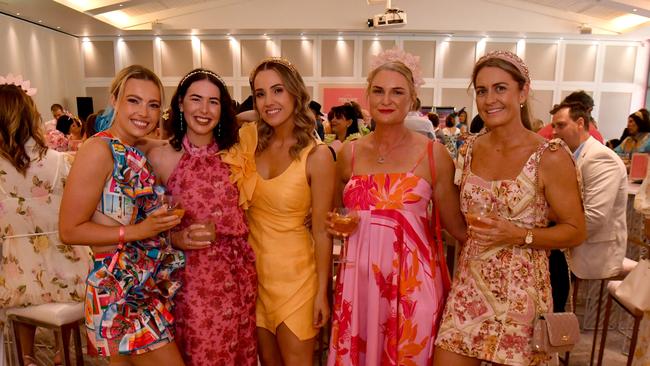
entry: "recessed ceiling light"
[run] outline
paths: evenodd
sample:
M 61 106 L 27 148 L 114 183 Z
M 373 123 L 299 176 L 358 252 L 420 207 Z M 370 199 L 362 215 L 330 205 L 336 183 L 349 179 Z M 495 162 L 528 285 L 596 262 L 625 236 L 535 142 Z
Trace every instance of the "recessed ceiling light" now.
M 42 20 L 38 20 L 38 23 L 42 23 Z
M 20 15 L 19 11 L 18 13 L 16 13 L 17 16 L 21 16 Z
M 56 29 L 60 29 L 62 27 L 58 26 L 57 25 Z
M 123 7 L 123 4 L 119 4 L 119 7 Z
M 634 12 L 637 12 L 639 10 L 635 8 L 631 10 Z

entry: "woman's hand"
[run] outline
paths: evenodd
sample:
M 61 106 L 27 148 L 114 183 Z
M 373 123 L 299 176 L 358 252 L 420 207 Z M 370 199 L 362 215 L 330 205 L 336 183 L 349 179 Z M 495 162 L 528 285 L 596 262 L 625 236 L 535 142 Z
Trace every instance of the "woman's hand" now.
M 522 244 L 527 230 L 513 224 L 513 223 L 507 220 L 500 218 L 480 217 L 478 220 L 480 221 L 481 225 L 470 225 L 468 228 L 469 236 L 474 238 L 477 245 L 485 247 L 518 245 Z
M 183 250 L 194 250 L 207 248 L 211 245 L 211 241 L 203 241 L 193 240 L 190 236 L 197 235 L 205 235 L 209 234 L 204 225 L 202 224 L 193 224 L 188 227 L 180 231 L 172 232 L 172 244 L 175 248 Z
M 320 328 L 327 324 L 330 316 L 330 311 L 328 302 L 327 297 L 325 293 L 318 293 L 314 299 L 313 322 L 313 328 Z
M 157 235 L 162 232 L 167 231 L 181 223 L 181 218 L 168 211 L 166 207 L 161 207 L 152 213 L 144 220 L 136 225 L 138 228 L 141 239 L 149 238 Z

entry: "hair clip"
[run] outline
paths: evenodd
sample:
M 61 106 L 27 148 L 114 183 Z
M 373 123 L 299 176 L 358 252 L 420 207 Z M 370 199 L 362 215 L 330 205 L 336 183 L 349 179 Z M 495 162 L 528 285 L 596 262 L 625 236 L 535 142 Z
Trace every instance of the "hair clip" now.
M 22 75 L 15 76 L 10 73 L 6 76 L 0 76 L 0 85 L 14 85 L 19 87 L 29 96 L 34 96 L 38 90 L 35 88 L 30 88 L 30 80 L 23 80 Z

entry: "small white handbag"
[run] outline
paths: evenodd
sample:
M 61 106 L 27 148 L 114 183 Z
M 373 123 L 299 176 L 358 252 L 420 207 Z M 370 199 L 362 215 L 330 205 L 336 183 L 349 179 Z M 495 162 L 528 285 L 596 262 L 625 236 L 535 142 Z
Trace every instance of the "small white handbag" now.
M 637 309 L 643 311 L 650 311 L 650 261 L 646 259 L 639 261 L 635 268 L 625 277 L 615 292 L 616 297 L 627 307 L 631 309 Z

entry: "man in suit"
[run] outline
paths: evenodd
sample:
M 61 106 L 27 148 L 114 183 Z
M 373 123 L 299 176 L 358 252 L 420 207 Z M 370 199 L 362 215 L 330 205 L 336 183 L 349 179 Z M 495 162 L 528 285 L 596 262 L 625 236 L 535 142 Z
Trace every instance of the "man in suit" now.
M 589 135 L 590 116 L 585 106 L 579 103 L 564 102 L 551 109 L 553 132 L 553 136 L 561 138 L 573 152 L 577 167 L 581 174 L 585 215 L 587 226 L 587 241 L 571 250 L 570 265 L 571 270 L 579 279 L 599 279 L 608 278 L 619 274 L 625 254 L 627 242 L 626 212 L 627 198 L 627 172 L 622 160 L 611 150 Z

